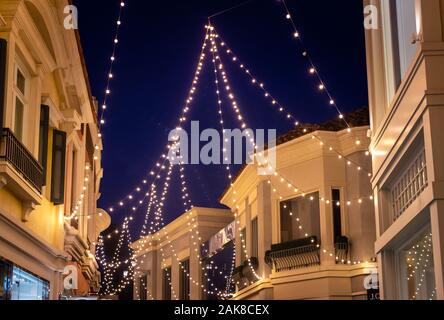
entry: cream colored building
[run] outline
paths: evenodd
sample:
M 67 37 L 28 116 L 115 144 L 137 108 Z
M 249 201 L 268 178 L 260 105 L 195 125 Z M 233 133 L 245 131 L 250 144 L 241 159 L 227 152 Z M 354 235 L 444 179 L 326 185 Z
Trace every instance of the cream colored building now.
M 285 137 L 284 142 L 276 147 L 277 176 L 259 176 L 257 165 L 248 165 L 235 180 L 234 184 L 223 196 L 221 202 L 230 208 L 236 216 L 236 268 L 233 277 L 236 287 L 234 300 L 251 300 L 348 299 L 366 299 L 371 287 L 371 274 L 377 271 L 373 246 L 375 238 L 374 214 L 370 180 L 367 170 L 371 170 L 371 160 L 366 151 L 370 142 L 367 136 L 368 126 L 339 131 L 318 131 L 308 134 L 301 132 Z
M 201 262 L 201 245 L 233 220 L 233 216 L 229 210 L 195 207 L 172 222 L 156 233 L 142 238 L 132 244 L 131 247 L 135 252 L 136 269 L 135 270 L 134 299 L 139 300 L 202 300 L 204 296 L 203 272 Z
M 371 149 L 373 156 L 373 169 L 374 175 L 372 183 L 376 199 L 377 238 L 375 250 L 378 256 L 381 290 L 381 298 L 386 299 L 408 299 L 415 300 L 444 299 L 444 133 L 442 126 L 444 119 L 444 0 L 365 0 L 364 5 L 373 5 L 375 28 L 366 31 L 366 38 L 371 124 Z
M 107 213 L 97 209 L 96 202 L 100 195 L 99 189 L 102 176 L 101 161 L 101 141 L 98 134 L 97 105 L 91 94 L 78 34 L 75 30 L 64 29 L 64 8 L 69 4 L 68 0 L 47 1 L 43 0 L 9 0 L 0 2 L 0 127 L 1 131 L 0 160 L 0 282 L 12 284 L 6 288 L 0 287 L 0 299 L 56 299 L 62 294 L 85 294 L 99 290 L 100 275 L 94 255 L 98 235 L 111 223 Z M 63 284 L 63 273 L 71 269 L 78 271 L 78 290 L 65 290 L 70 287 Z

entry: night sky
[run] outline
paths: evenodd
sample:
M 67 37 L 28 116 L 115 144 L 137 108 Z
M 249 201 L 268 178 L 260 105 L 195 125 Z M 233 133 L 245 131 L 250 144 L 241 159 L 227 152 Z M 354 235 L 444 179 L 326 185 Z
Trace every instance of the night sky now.
M 122 19 L 122 25 L 108 109 L 105 117 L 103 162 L 104 176 L 102 180 L 100 206 L 106 209 L 134 191 L 155 163 L 167 143 L 168 133 L 175 126 L 189 89 L 200 50 L 208 15 L 239 4 L 243 0 L 199 0 L 155 1 L 127 0 Z M 308 66 L 298 42 L 293 37 L 293 31 L 286 18 L 282 4 L 276 0 L 256 0 L 244 6 L 214 18 L 213 23 L 222 37 L 270 92 L 302 122 L 322 122 L 338 116 L 335 110 L 330 107 L 326 96 L 319 94 L 317 83 L 308 73 Z M 362 0 L 327 1 L 323 0 L 288 0 L 287 4 L 308 49 L 326 83 L 342 111 L 347 112 L 367 105 L 367 93 Z M 93 94 L 101 101 L 103 96 L 120 0 L 73 0 L 79 11 L 79 27 Z M 233 89 L 247 123 L 254 128 L 277 128 L 279 135 L 291 129 L 291 125 L 266 102 L 261 91 L 251 86 L 247 77 L 222 54 Z M 224 166 L 187 166 L 186 171 L 190 185 L 191 198 L 195 206 L 218 206 L 218 200 L 228 183 Z M 192 119 L 201 121 L 201 127 L 219 128 L 211 60 L 207 60 L 191 112 Z M 182 213 L 179 188 L 172 186 L 169 205 L 164 209 L 167 222 Z M 229 108 L 225 112 L 226 128 L 237 128 L 238 124 Z M 128 208 L 112 214 L 117 225 L 128 212 Z M 144 209 L 134 214 L 138 222 L 144 214 Z

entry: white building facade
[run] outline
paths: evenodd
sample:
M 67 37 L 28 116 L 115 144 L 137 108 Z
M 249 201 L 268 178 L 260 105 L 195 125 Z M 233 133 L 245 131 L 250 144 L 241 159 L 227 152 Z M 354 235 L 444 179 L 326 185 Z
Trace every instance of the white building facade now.
M 373 174 L 372 185 L 376 200 L 376 228 L 377 232 L 376 251 L 380 276 L 381 298 L 415 300 L 444 299 L 444 152 L 442 124 L 444 120 L 444 17 L 442 0 L 365 0 L 364 5 L 371 9 L 373 17 L 373 28 L 366 30 L 366 37 L 371 125 L 371 150 L 373 157 Z
M 372 277 L 377 271 L 373 246 L 375 235 L 373 200 L 369 175 L 372 160 L 366 150 L 370 142 L 367 136 L 368 126 L 336 131 L 319 131 L 298 135 L 276 146 L 277 174 L 273 176 L 258 176 L 258 165 L 250 165 L 245 168 L 222 198 L 222 203 L 230 207 L 236 218 L 236 267 L 233 277 L 236 287 L 233 299 L 240 300 L 275 299 L 282 300 L 328 299 L 337 300 L 367 299 L 373 292 Z

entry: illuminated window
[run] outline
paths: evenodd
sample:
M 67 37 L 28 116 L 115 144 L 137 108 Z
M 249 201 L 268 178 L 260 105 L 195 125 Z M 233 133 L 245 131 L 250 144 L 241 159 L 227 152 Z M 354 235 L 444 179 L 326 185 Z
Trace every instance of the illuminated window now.
M 398 257 L 399 261 L 400 269 L 401 298 L 407 300 L 436 300 L 436 289 L 434 269 L 434 263 L 432 239 L 431 229 L 429 228 L 422 232 L 410 243 L 406 247 L 399 251 Z
M 0 258 L 0 300 L 21 300 L 28 301 L 49 300 L 49 282 L 42 279 L 7 261 Z

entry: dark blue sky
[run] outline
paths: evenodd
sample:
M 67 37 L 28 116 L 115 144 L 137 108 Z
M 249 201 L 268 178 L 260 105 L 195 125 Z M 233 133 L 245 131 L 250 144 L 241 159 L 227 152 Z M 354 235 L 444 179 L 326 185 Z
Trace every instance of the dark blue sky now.
M 112 92 L 105 119 L 103 165 L 105 175 L 102 184 L 100 205 L 106 209 L 133 191 L 158 158 L 167 142 L 167 134 L 176 124 L 192 79 L 208 16 L 242 2 L 238 0 L 191 0 L 155 1 L 127 0 L 114 72 L 115 78 L 111 86 Z M 282 4 L 276 0 L 256 0 L 240 8 L 212 19 L 214 24 L 223 38 L 277 99 L 303 122 L 322 122 L 338 116 L 328 104 L 328 100 L 316 90 L 317 82 L 309 76 L 307 61 L 302 57 L 300 45 L 292 36 L 293 32 L 286 19 Z M 292 15 L 319 70 L 342 111 L 347 112 L 367 105 L 367 95 L 362 0 L 327 1 L 323 0 L 286 0 Z M 93 93 L 102 101 L 120 0 L 74 0 L 79 10 L 80 32 Z M 257 88 L 252 88 L 244 74 L 226 60 L 227 70 L 241 109 L 249 125 L 255 128 L 275 128 L 282 134 L 292 127 L 271 108 Z M 219 197 L 227 185 L 226 172 L 222 166 L 205 167 L 186 167 L 194 205 L 205 206 L 216 205 Z M 206 64 L 191 116 L 193 120 L 202 120 L 202 126 L 219 128 L 211 65 Z M 176 201 L 165 210 L 169 220 L 181 213 Z M 236 124 L 230 110 L 226 110 L 227 127 L 234 128 Z M 169 199 L 180 199 L 179 190 L 172 187 Z M 117 224 L 127 212 L 122 211 L 114 213 Z M 144 215 L 142 210 L 137 215 Z

